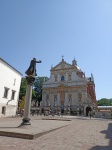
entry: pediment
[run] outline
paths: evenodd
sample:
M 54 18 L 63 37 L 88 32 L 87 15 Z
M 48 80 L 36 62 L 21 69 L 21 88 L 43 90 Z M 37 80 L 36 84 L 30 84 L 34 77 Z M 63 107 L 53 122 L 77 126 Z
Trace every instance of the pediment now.
M 72 65 L 67 63 L 64 61 L 61 62 L 51 69 L 51 70 L 55 70 L 66 69 L 72 68 Z

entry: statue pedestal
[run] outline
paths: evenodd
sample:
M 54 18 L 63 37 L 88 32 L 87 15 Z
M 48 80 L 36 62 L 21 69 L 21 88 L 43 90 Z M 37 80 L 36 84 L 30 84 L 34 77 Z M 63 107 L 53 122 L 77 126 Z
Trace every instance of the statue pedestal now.
M 23 123 L 22 121 L 21 125 L 31 125 L 30 120 L 30 118 L 23 118 Z
M 25 105 L 24 114 L 23 123 L 22 121 L 21 125 L 31 125 L 30 120 L 30 108 L 31 104 L 32 90 L 32 85 L 35 79 L 33 76 L 28 76 L 26 77 L 27 83 L 26 96 Z

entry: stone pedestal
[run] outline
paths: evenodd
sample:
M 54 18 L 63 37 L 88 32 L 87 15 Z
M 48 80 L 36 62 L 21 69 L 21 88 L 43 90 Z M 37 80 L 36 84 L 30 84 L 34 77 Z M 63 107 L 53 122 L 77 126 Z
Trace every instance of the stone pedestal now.
M 25 103 L 25 107 L 24 112 L 23 123 L 22 121 L 21 125 L 31 125 L 30 120 L 30 109 L 31 105 L 32 91 L 32 85 L 35 79 L 33 76 L 28 76 L 26 77 L 27 83 L 26 96 Z

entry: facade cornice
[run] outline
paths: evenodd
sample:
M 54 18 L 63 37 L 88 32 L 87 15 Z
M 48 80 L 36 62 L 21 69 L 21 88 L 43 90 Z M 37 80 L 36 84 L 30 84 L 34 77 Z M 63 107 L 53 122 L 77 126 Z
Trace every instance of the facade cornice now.
M 50 72 L 55 71 L 64 70 L 71 69 L 75 69 L 73 68 L 77 69 L 77 67 L 72 65 L 73 64 L 66 63 L 66 61 L 62 61 L 59 63 L 49 71 L 52 71 Z M 68 68 L 64 68 L 64 65 L 68 65 L 69 67 Z M 55 69 L 59 66 L 63 66 L 59 69 Z

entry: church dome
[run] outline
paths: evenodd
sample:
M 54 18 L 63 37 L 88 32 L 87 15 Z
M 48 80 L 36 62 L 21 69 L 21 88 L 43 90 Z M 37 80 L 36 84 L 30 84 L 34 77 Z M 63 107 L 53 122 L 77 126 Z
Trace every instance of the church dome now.
M 77 60 L 76 62 L 75 57 L 73 61 L 72 62 L 73 67 L 74 66 L 79 70 L 81 70 L 79 66 L 77 64 Z
M 81 70 L 79 66 L 75 65 L 78 70 Z

